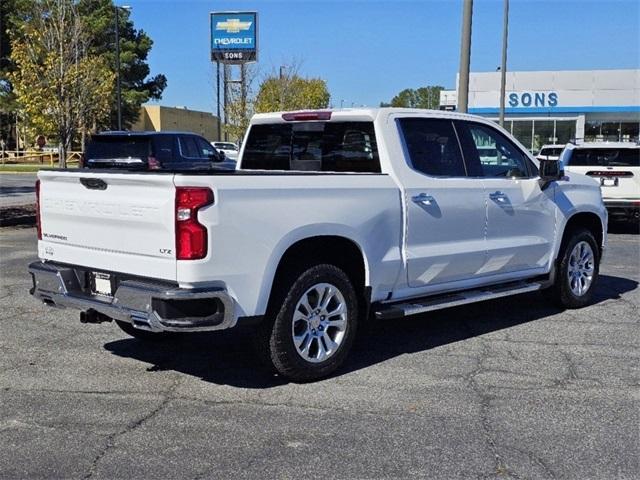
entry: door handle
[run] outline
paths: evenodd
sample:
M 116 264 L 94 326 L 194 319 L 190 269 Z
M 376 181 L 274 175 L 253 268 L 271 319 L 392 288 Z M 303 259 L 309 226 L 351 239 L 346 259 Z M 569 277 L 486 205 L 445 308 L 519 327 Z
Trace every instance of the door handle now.
M 435 200 L 434 197 L 425 193 L 421 193 L 418 195 L 416 195 L 412 197 L 412 201 L 415 203 L 420 204 L 427 206 L 429 206 L 435 204 Z
M 498 202 L 503 203 L 507 201 L 507 195 L 500 191 L 495 191 L 497 192 L 490 193 L 489 197 L 493 200 Z
M 107 183 L 103 180 L 99 178 L 79 178 L 80 183 L 88 189 L 99 190 L 107 190 Z

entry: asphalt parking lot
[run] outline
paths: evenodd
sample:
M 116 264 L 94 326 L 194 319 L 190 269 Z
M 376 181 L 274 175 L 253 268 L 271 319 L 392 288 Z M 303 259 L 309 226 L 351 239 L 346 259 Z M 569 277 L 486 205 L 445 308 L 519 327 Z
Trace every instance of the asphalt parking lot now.
M 612 233 L 595 304 L 582 310 L 560 312 L 537 293 L 458 308 L 408 320 L 374 324 L 361 333 L 348 363 L 332 378 L 312 384 L 287 384 L 258 368 L 245 331 L 190 336 L 165 346 L 149 346 L 127 337 L 114 324 L 80 325 L 77 312 L 49 309 L 29 297 L 26 264 L 35 258 L 34 228 L 4 228 L 0 230 L 1 289 L 0 294 L 0 478 L 393 478 L 636 479 L 640 474 L 639 416 L 640 348 L 638 306 L 640 302 L 640 236 L 632 233 Z

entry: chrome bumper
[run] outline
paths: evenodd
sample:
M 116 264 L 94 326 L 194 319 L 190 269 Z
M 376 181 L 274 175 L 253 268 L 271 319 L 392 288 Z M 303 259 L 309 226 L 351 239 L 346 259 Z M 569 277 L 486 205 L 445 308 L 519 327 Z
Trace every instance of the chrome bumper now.
M 182 289 L 170 285 L 141 280 L 122 280 L 118 284 L 113 297 L 93 294 L 89 291 L 83 278 L 87 270 L 38 261 L 30 264 L 28 269 L 34 283 L 29 293 L 51 307 L 71 308 L 83 311 L 94 310 L 111 318 L 131 323 L 134 327 L 154 332 L 169 331 L 206 331 L 227 329 L 235 326 L 237 322 L 235 303 L 226 290 L 219 288 Z

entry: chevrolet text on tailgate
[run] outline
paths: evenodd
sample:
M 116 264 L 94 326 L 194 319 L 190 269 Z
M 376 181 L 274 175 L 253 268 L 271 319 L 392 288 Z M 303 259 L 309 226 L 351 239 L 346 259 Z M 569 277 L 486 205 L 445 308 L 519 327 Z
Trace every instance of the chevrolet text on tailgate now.
M 575 309 L 591 302 L 606 241 L 607 215 L 596 180 L 580 174 L 563 172 L 558 160 L 535 159 L 520 143 L 492 122 L 477 117 L 447 112 L 405 109 L 354 109 L 350 110 L 289 112 L 255 115 L 244 140 L 236 171 L 198 171 L 46 170 L 38 172 L 38 261 L 28 266 L 33 279 L 32 294 L 48 305 L 79 309 L 82 322 L 115 321 L 126 333 L 143 340 L 168 340 L 178 332 L 227 329 L 239 325 L 252 325 L 256 345 L 267 363 L 281 375 L 299 382 L 329 375 L 345 360 L 360 324 L 372 320 L 396 322 L 402 317 L 458 305 L 544 289 L 562 306 Z

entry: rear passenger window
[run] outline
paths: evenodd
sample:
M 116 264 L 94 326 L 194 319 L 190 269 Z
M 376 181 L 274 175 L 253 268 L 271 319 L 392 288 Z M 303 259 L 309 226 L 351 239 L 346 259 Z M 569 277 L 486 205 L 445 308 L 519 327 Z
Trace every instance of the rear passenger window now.
M 155 157 L 158 161 L 163 162 L 169 162 L 175 160 L 173 149 L 174 149 L 174 137 L 171 135 L 159 135 L 154 138 L 154 149 Z
M 399 122 L 411 165 L 416 171 L 432 176 L 461 177 L 467 175 L 460 148 L 452 122 L 444 119 L 414 118 L 400 118 Z
M 187 158 L 196 159 L 200 157 L 199 150 L 194 138 L 190 136 L 180 136 L 179 139 L 180 148 L 182 156 Z
M 380 166 L 376 139 L 372 122 L 298 122 L 300 123 L 252 125 L 242 158 L 242 169 L 248 169 L 347 172 L 359 172 L 380 173 Z

